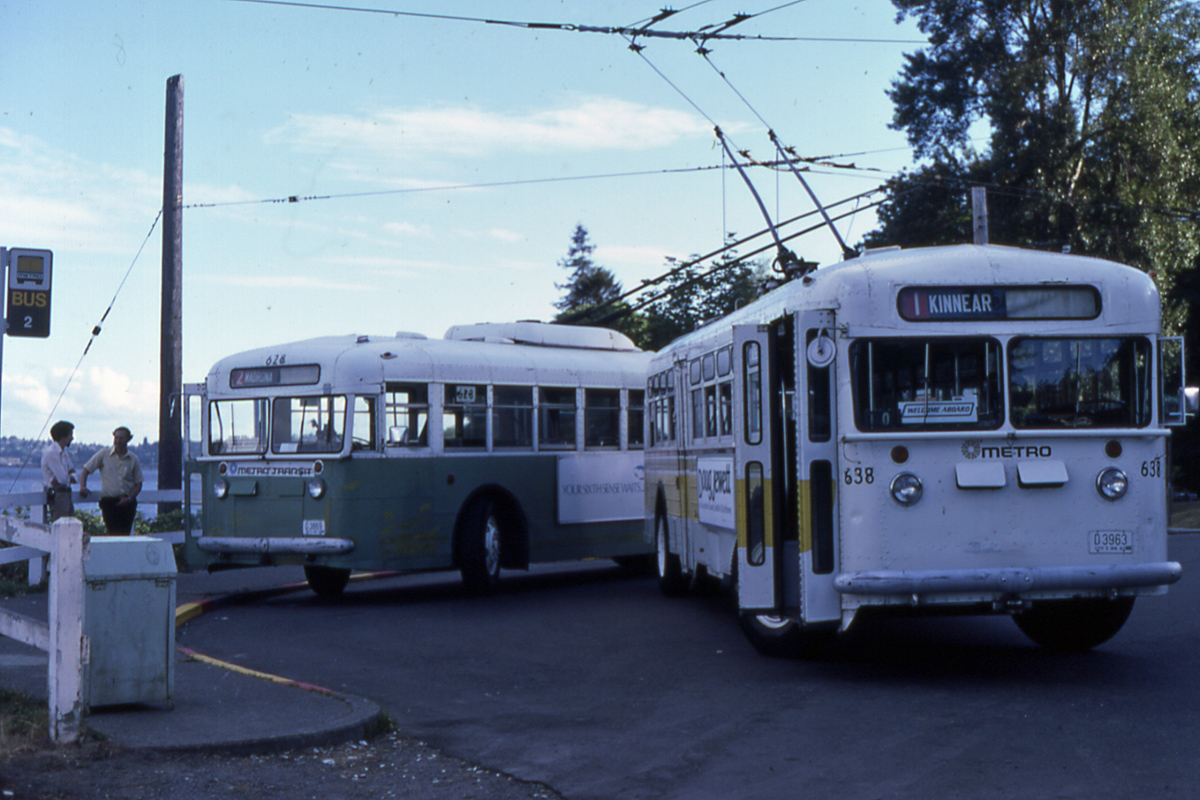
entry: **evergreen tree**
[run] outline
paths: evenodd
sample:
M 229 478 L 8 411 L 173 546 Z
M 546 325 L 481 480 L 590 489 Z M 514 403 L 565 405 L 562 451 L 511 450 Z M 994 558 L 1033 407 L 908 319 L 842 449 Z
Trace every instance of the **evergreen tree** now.
M 622 287 L 611 271 L 595 263 L 591 256 L 596 247 L 588 240 L 588 232 L 582 224 L 576 225 L 566 257 L 559 260 L 558 265 L 570 271 L 570 277 L 565 284 L 556 284 L 556 288 L 565 291 L 564 297 L 553 305 L 561 312 L 555 321 L 566 320 L 588 309 L 612 301 L 622 293 Z
M 565 291 L 564 297 L 553 305 L 561 311 L 552 321 L 565 324 L 596 325 L 613 329 L 625 334 L 642 347 L 644 319 L 630 312 L 628 304 L 617 300 L 622 294 L 622 286 L 611 271 L 595 263 L 591 257 L 595 247 L 589 240 L 587 231 L 582 224 L 577 224 L 572 236 L 567 256 L 558 262 L 559 266 L 570 271 L 570 276 L 565 284 L 556 284 L 556 288 Z

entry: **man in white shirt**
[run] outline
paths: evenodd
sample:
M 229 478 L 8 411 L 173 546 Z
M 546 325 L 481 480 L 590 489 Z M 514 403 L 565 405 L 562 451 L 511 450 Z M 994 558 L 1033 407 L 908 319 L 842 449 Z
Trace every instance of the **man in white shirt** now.
M 51 522 L 62 517 L 73 516 L 74 512 L 72 500 L 71 484 L 75 482 L 75 471 L 70 455 L 67 450 L 72 443 L 74 426 L 71 422 L 60 420 L 51 427 L 50 432 L 52 443 L 44 449 L 41 460 L 42 481 L 46 489 L 46 499 L 47 521 Z

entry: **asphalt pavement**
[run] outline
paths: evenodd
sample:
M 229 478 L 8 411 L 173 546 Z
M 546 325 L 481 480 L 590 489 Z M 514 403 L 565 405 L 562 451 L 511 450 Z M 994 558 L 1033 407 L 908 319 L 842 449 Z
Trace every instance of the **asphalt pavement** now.
M 383 725 L 382 710 L 371 700 L 292 680 L 289 676 L 254 672 L 179 646 L 176 652 L 171 702 L 93 708 L 83 722 L 87 728 L 124 747 L 160 751 L 231 752 L 241 754 L 271 752 L 303 747 L 328 746 L 366 738 Z M 263 568 L 216 573 L 180 573 L 176 580 L 176 627 L 202 614 L 218 614 L 230 605 L 287 593 L 308 591 L 299 568 Z M 6 637 L 0 637 L 0 685 L 47 700 L 48 654 Z M 47 620 L 48 594 L 38 593 L 3 601 L 2 606 L 34 619 Z

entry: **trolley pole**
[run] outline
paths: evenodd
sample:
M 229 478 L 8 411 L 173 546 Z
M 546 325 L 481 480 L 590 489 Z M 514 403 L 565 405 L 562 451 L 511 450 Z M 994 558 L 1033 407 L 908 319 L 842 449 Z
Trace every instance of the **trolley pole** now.
M 167 80 L 163 199 L 161 328 L 160 337 L 160 398 L 158 444 L 158 489 L 163 490 L 179 490 L 182 486 L 182 430 L 181 426 L 182 386 L 182 213 L 183 75 L 175 75 Z M 157 512 L 161 514 L 181 507 L 179 503 L 159 503 Z

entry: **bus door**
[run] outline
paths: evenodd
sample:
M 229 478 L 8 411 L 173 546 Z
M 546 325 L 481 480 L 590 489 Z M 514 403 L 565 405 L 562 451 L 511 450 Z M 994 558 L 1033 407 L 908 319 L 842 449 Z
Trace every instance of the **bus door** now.
M 736 442 L 734 464 L 736 489 L 738 600 L 740 609 L 781 612 L 784 608 L 785 554 L 785 486 L 785 425 L 781 424 L 784 411 L 783 385 L 779 373 L 779 344 L 787 338 L 779 336 L 779 324 L 734 326 L 734 402 Z
M 206 393 L 206 384 L 184 384 L 181 398 L 183 427 L 183 460 L 184 474 L 183 478 L 185 531 L 186 537 L 196 534 L 192 529 L 193 514 L 198 512 L 203 496 L 201 465 L 197 460 L 199 456 L 204 455 L 207 436 Z M 196 509 L 193 511 L 193 495 L 196 496 Z
M 806 623 L 840 619 L 840 597 L 833 584 L 838 562 L 836 505 L 838 477 L 835 387 L 836 343 L 833 310 L 800 312 L 796 316 L 796 368 L 802 390 L 797 392 L 796 425 L 796 468 L 798 499 L 800 602 L 800 619 Z
M 672 540 L 673 550 L 678 553 L 682 565 L 689 573 L 694 567 L 694 548 L 689 545 L 699 528 L 698 522 L 694 521 L 689 513 L 691 496 L 688 476 L 695 473 L 694 454 L 687 450 L 693 423 L 688 378 L 688 361 L 684 359 L 675 363 L 672 368 L 677 393 L 675 410 L 676 414 L 675 433 L 678 446 L 676 450 L 675 479 L 676 495 L 678 499 L 678 527 Z M 694 462 L 689 469 L 689 455 Z

